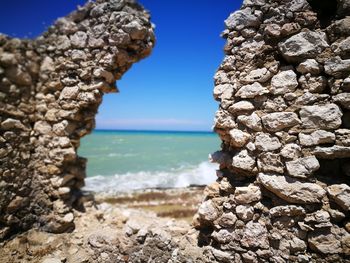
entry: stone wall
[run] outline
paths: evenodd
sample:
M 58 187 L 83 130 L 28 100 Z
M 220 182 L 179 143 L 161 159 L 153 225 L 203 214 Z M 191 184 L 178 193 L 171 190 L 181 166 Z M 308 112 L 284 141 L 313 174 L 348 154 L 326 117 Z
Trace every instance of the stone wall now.
M 84 184 L 86 159 L 77 156 L 80 138 L 89 133 L 94 127 L 94 119 L 104 93 L 116 92 L 115 83 L 132 64 L 149 55 L 154 44 L 154 35 L 149 15 L 133 0 L 99 0 L 90 2 L 64 18 L 59 19 L 41 36 L 33 40 L 22 40 L 0 35 L 0 204 L 0 239 L 12 233 L 27 229 L 35 225 L 51 232 L 60 232 L 68 230 L 74 226 L 74 218 L 71 208 L 76 204 L 80 194 L 80 189 Z
M 317 262 L 350 262 L 350 81 L 350 2 L 346 0 L 331 1 L 281 0 L 244 0 L 242 8 L 231 14 L 225 22 L 226 28 L 222 35 L 227 41 L 224 51 L 226 55 L 215 76 L 214 98 L 221 103 L 215 117 L 215 130 L 222 140 L 222 150 L 211 155 L 212 161 L 220 164 L 217 182 L 207 187 L 205 200 L 199 208 L 194 224 L 201 232 L 200 244 L 213 247 L 213 256 L 220 262 Z

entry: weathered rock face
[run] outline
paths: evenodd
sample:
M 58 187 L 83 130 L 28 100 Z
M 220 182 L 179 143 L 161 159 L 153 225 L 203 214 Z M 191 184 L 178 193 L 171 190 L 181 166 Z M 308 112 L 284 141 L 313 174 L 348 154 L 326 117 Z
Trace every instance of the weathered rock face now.
M 212 161 L 219 163 L 218 182 L 208 188 L 206 199 L 194 221 L 196 227 L 202 232 L 203 242 L 226 254 L 227 262 L 349 262 L 350 214 L 350 110 L 350 42 L 349 1 L 308 1 L 244 0 L 242 9 L 230 15 L 226 22 L 226 30 L 222 33 L 227 42 L 225 49 L 226 56 L 215 77 L 214 98 L 221 103 L 215 119 L 215 130 L 222 139 L 222 150 L 212 155 Z
M 98 0 L 89 3 L 64 18 L 59 19 L 46 33 L 34 40 L 22 40 L 0 35 L 0 203 L 0 239 L 12 232 L 30 228 L 33 224 L 51 232 L 62 232 L 72 227 L 74 218 L 70 208 L 77 203 L 80 194 L 79 190 L 84 184 L 86 159 L 76 156 L 80 138 L 91 132 L 94 126 L 94 118 L 104 93 L 117 91 L 114 84 L 133 63 L 149 55 L 154 44 L 153 28 L 149 20 L 149 15 L 134 0 Z

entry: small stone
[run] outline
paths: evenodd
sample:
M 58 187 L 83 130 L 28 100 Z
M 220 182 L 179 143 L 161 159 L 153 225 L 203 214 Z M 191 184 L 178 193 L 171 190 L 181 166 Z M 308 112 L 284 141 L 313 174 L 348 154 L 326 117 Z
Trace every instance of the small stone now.
M 305 31 L 307 32 L 301 32 L 279 43 L 278 47 L 284 58 L 289 62 L 300 62 L 306 59 L 310 58 L 314 58 L 324 50 L 328 46 L 326 34 L 323 32 Z
M 219 216 L 219 211 L 217 207 L 212 200 L 208 200 L 204 202 L 203 202 L 198 209 L 198 214 L 201 220 L 205 221 L 206 222 L 211 222 L 217 219 L 220 215 Z
M 288 70 L 280 72 L 273 77 L 271 81 L 271 86 L 270 90 L 272 94 L 277 95 L 281 95 L 290 92 L 294 92 L 296 88 L 298 85 L 297 76 L 294 72 L 293 70 Z
M 280 173 L 280 174 L 284 173 L 284 165 L 282 162 L 279 154 L 275 154 L 270 152 L 266 152 L 259 155 L 257 164 L 258 164 L 259 171 L 269 173 Z
M 291 144 L 286 144 L 282 149 L 280 153 L 281 153 L 282 156 L 287 159 L 294 159 L 292 160 L 299 158 L 301 155 L 301 147 L 298 145 L 294 143 L 289 143 Z
M 312 152 L 316 157 L 323 159 L 327 159 L 346 158 L 350 158 L 350 147 L 345 146 L 333 145 L 335 146 L 327 147 L 321 147 L 317 146 Z
M 233 168 L 235 168 L 239 170 L 242 170 L 247 172 L 252 173 L 255 171 L 256 165 L 255 159 L 251 156 L 249 154 L 247 150 L 243 150 L 238 153 L 232 158 L 232 164 Z
M 247 99 L 248 98 L 255 98 L 256 96 L 260 96 L 269 93 L 269 90 L 261 85 L 260 83 L 256 82 L 252 83 L 254 84 L 242 86 L 236 93 L 235 96 L 238 97 Z
M 231 139 L 230 143 L 233 147 L 237 147 L 240 148 L 244 146 L 249 140 L 250 139 L 250 135 L 249 134 L 238 129 L 233 129 L 229 132 Z
M 240 123 L 241 123 L 247 127 L 255 131 L 261 131 L 262 129 L 262 125 L 260 117 L 255 113 L 251 113 L 253 114 L 246 116 L 248 115 L 239 115 L 237 118 L 237 122 Z
M 224 100 L 226 99 L 227 100 L 231 99 L 233 95 L 235 89 L 233 85 L 229 84 L 218 84 L 220 85 L 216 85 L 214 89 L 214 97 L 215 99 Z
M 84 48 L 86 45 L 87 39 L 87 35 L 86 33 L 82 31 L 78 31 L 70 37 L 71 43 L 72 46 L 78 48 Z
M 254 106 L 251 102 L 247 101 L 240 101 L 236 103 L 235 103 L 231 106 L 228 109 L 228 111 L 234 114 L 236 114 L 240 112 L 245 112 L 254 110 L 255 107 Z
M 313 172 L 317 171 L 320 167 L 320 165 L 317 159 L 313 156 L 310 156 L 302 158 L 292 161 L 286 162 L 286 168 L 289 175 L 293 177 L 300 178 L 306 178 L 313 174 Z
M 242 83 L 246 84 L 250 84 L 256 82 L 258 82 L 263 83 L 267 81 L 272 77 L 272 73 L 265 68 L 260 68 L 258 69 L 257 69 L 250 71 L 248 75 L 241 80 Z
M 340 126 L 342 122 L 341 118 L 343 114 L 339 108 L 336 104 L 326 104 L 328 105 L 323 105 L 303 106 L 300 111 L 300 116 L 303 127 L 309 129 L 320 129 L 329 130 L 336 129 Z
M 324 67 L 327 74 L 335 77 L 338 78 L 345 76 L 348 76 L 348 74 L 350 70 L 350 59 L 342 60 L 339 56 L 331 58 L 330 59 L 326 61 Z
M 341 253 L 341 243 L 337 236 L 333 234 L 330 230 L 326 229 L 325 230 L 321 229 L 323 230 L 317 230 L 313 232 L 311 232 L 308 236 L 308 243 L 311 249 L 317 252 L 320 252 L 324 254 L 334 254 Z
M 339 94 L 338 94 L 332 97 L 333 101 L 340 104 L 344 109 L 346 109 L 350 110 L 350 93 L 341 93 Z
M 350 211 L 350 186 L 346 184 L 336 184 L 329 186 L 327 189 L 328 194 L 332 200 L 336 203 L 343 209 L 346 211 Z
M 260 25 L 260 17 L 255 16 L 253 13 L 251 8 L 244 8 L 246 9 L 239 10 L 233 13 L 225 20 L 225 24 L 228 29 L 233 30 L 241 30 L 247 27 L 256 27 Z
M 48 122 L 44 121 L 37 121 L 34 125 L 34 130 L 39 133 L 45 135 L 49 134 L 52 130 L 52 128 L 50 124 Z
M 271 208 L 269 212 L 272 217 L 280 217 L 285 216 L 290 217 L 301 216 L 305 216 L 306 213 L 304 208 L 300 206 L 291 205 L 288 205 L 284 206 L 278 206 Z
M 255 143 L 256 149 L 258 149 L 260 151 L 265 151 L 263 152 L 270 151 L 274 151 L 280 149 L 282 145 L 277 137 L 273 137 L 268 134 L 264 133 L 257 133 L 256 137 L 255 138 Z
M 316 75 L 320 73 L 322 69 L 319 63 L 314 59 L 308 59 L 298 65 L 297 70 L 299 73 L 304 74 L 310 73 L 311 74 Z
M 72 87 L 65 87 L 61 92 L 59 99 L 62 100 L 71 100 L 76 99 L 77 96 L 79 92 L 79 88 L 78 86 L 74 86 Z
M 266 249 L 270 247 L 270 246 L 268 238 L 268 233 L 266 227 L 258 222 L 255 222 L 251 221 L 246 224 L 243 232 L 243 236 L 240 241 L 243 247 L 250 248 L 259 248 Z
M 301 145 L 306 146 L 313 146 L 317 145 L 330 143 L 334 143 L 336 138 L 334 134 L 333 133 L 322 130 L 318 130 L 310 134 L 299 133 L 299 141 Z
M 10 130 L 14 129 L 27 130 L 25 126 L 18 120 L 10 118 L 7 118 L 7 119 L 2 122 L 1 121 L 0 128 L 3 130 Z
M 267 114 L 261 118 L 264 126 L 267 130 L 273 132 L 280 131 L 286 128 L 290 128 L 299 124 L 300 122 L 297 115 L 295 113 L 291 112 L 277 112 L 273 113 Z
M 234 226 L 236 221 L 237 221 L 237 218 L 235 214 L 231 212 L 227 213 L 224 213 L 218 220 L 218 224 L 223 227 L 232 227 Z
M 302 182 L 296 179 L 287 176 L 269 175 L 260 173 L 257 178 L 258 182 L 268 190 L 275 194 L 279 197 L 288 202 L 292 203 L 301 204 L 320 203 L 322 202 L 322 198 L 326 195 L 326 191 L 320 186 L 314 183 Z
M 238 218 L 246 222 L 252 219 L 253 219 L 254 212 L 254 208 L 252 206 L 246 205 L 238 205 L 236 208 L 236 214 Z
M 258 186 L 250 185 L 246 187 L 236 187 L 234 194 L 234 199 L 236 203 L 241 204 L 249 204 L 253 202 L 257 202 L 261 200 L 262 199 L 262 195 L 259 187 Z

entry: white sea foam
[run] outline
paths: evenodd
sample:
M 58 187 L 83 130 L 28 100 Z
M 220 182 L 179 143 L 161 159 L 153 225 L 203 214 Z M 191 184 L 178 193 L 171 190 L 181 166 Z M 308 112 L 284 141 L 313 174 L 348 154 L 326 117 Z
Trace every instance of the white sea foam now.
M 100 175 L 86 178 L 86 185 L 83 190 L 86 190 L 96 192 L 110 193 L 123 192 L 130 190 L 153 188 L 186 187 L 192 184 L 202 185 L 212 183 L 216 178 L 216 170 L 218 169 L 218 165 L 207 162 L 203 162 L 196 166 L 183 166 L 177 169 L 172 169 L 169 171 L 157 171 L 159 172 L 141 171 L 136 173 L 116 174 L 112 176 L 102 176 Z

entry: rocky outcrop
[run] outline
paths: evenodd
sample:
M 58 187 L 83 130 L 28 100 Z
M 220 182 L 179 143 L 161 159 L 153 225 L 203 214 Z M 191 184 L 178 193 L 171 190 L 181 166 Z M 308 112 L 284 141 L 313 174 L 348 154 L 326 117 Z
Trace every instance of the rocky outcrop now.
M 154 36 L 148 13 L 133 0 L 98 0 L 88 3 L 66 17 L 59 19 L 41 36 L 33 40 L 22 40 L 0 35 L 0 212 L 0 239 L 16 231 L 27 229 L 35 225 L 47 231 L 56 233 L 71 229 L 74 225 L 74 214 L 70 211 L 73 206 L 79 207 L 80 188 L 84 185 L 86 159 L 76 156 L 80 138 L 89 133 L 94 127 L 94 117 L 105 93 L 118 91 L 114 84 L 132 64 L 149 55 L 154 44 Z
M 219 262 L 349 262 L 350 216 L 349 144 L 350 124 L 349 98 L 350 52 L 349 1 L 305 1 L 244 0 L 241 10 L 235 12 L 225 21 L 226 29 L 222 34 L 227 40 L 225 48 L 226 56 L 215 76 L 214 98 L 221 103 L 215 117 L 215 130 L 222 139 L 222 149 L 211 156 L 212 161 L 219 163 L 218 181 L 207 187 L 205 200 L 200 207 L 194 221 L 195 227 L 201 231 L 202 243 L 226 254 L 226 261 L 215 258 Z

